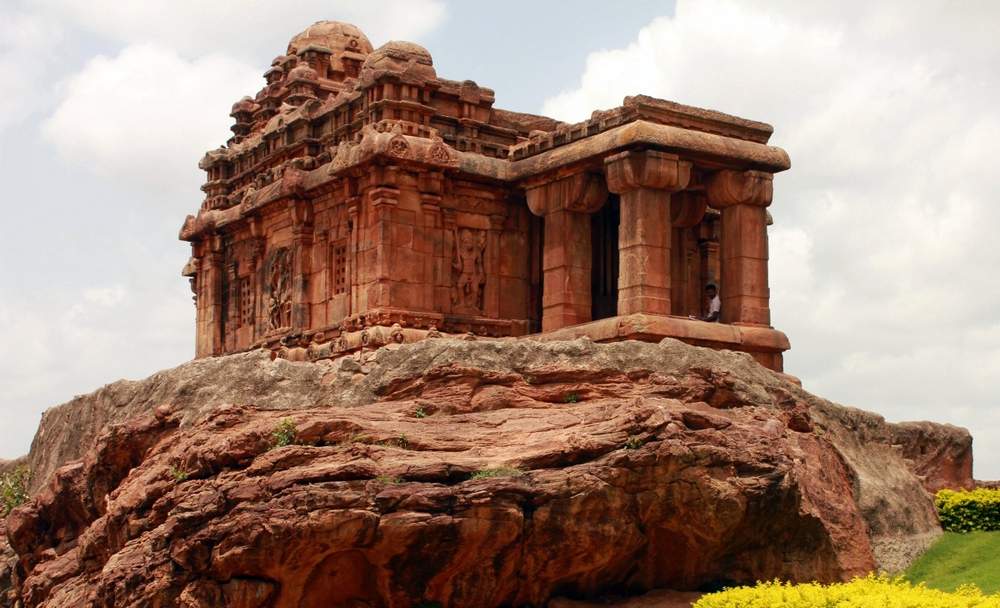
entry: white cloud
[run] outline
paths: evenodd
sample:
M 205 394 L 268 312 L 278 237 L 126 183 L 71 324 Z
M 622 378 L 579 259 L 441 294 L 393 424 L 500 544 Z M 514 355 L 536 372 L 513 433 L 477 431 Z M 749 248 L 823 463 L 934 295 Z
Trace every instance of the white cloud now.
M 37 119 L 42 138 L 29 129 L 3 131 L 0 172 L 8 189 L 0 204 L 12 225 L 43 226 L 49 241 L 40 250 L 26 231 L 12 232 L 0 245 L 7 257 L 26 250 L 34 254 L 0 267 L 0 333 L 15 346 L 0 353 L 0 459 L 26 452 L 42 410 L 121 376 L 137 378 L 192 357 L 194 309 L 186 282 L 177 275 L 189 252 L 174 236 L 185 214 L 198 209 L 204 175 L 196 166 L 202 154 L 228 140 L 231 103 L 260 89 L 271 58 L 284 52 L 288 39 L 318 19 L 335 19 L 356 23 L 376 45 L 390 37 L 419 40 L 446 18 L 441 0 L 304 0 L 297 2 L 222 0 L 156 0 L 124 3 L 110 0 L 12 0 L 0 6 L 0 129 Z M 99 277 L 100 285 L 86 286 L 87 277 Z
M 0 386 L 4 387 L 0 405 L 0 458 L 17 456 L 25 451 L 35 432 L 42 411 L 67 400 L 75 394 L 91 391 L 120 377 L 141 378 L 161 368 L 174 366 L 193 350 L 192 326 L 195 311 L 184 291 L 152 276 L 136 285 L 145 297 L 131 297 L 123 285 L 102 286 L 58 293 L 34 294 L 30 298 L 6 297 L 0 303 L 0 322 L 6 343 L 17 346 L 0 351 Z M 154 260 L 144 259 L 144 263 L 161 272 Z
M 918 11 L 910 3 L 838 4 L 835 11 L 802 2 L 680 1 L 674 17 L 654 20 L 625 48 L 590 54 L 579 86 L 546 100 L 544 112 L 566 120 L 584 119 L 592 109 L 617 106 L 625 95 L 644 93 L 770 122 L 777 127 L 773 142 L 789 150 L 794 168 L 776 178 L 771 278 L 774 323 L 790 335 L 794 347 L 786 360 L 789 371 L 802 376 L 807 387 L 824 396 L 884 413 L 892 419 L 928 419 L 953 422 L 971 428 L 977 441 L 977 474 L 1000 479 L 1000 453 L 988 448 L 1000 442 L 1000 402 L 993 384 L 1000 375 L 997 311 L 1000 307 L 1000 284 L 991 276 L 1000 263 L 994 232 L 1000 221 L 1000 175 L 995 172 L 992 151 L 999 137 L 1000 49 L 994 38 L 1000 22 L 1000 6 L 988 3 L 922 3 Z
M 150 44 L 128 46 L 114 57 L 100 55 L 92 59 L 66 83 L 62 100 L 43 126 L 43 134 L 70 163 L 87 168 L 102 176 L 164 190 L 185 188 L 195 201 L 196 189 L 205 177 L 196 164 L 203 153 L 226 141 L 229 108 L 238 98 L 261 87 L 260 69 L 221 55 L 209 55 L 188 61 L 172 50 Z
M 54 50 L 59 48 L 64 33 L 58 23 L 50 23 L 40 16 L 35 14 L 0 8 L 0 80 L 3 84 L 3 93 L 0 97 L 0 130 L 22 120 L 33 111 L 45 105 L 42 93 L 45 89 L 47 72 L 54 60 Z
M 141 2 L 122 2 L 115 0 L 40 0 L 40 4 L 53 14 L 64 17 L 102 37 L 124 44 L 156 44 L 174 49 L 184 55 L 194 56 L 221 51 L 259 60 L 258 53 L 270 54 L 267 59 L 285 51 L 284 45 L 291 36 L 316 20 L 331 19 L 356 23 L 375 44 L 390 37 L 418 40 L 445 19 L 445 6 L 440 0 L 369 0 L 361 3 L 344 0 L 299 0 L 294 2 L 230 0 L 145 0 Z

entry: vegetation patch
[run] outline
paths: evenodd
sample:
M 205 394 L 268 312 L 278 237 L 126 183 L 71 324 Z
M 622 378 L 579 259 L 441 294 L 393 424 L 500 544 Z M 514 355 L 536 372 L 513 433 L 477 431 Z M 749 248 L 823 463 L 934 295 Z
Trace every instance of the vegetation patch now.
M 293 420 L 286 418 L 280 421 L 276 426 L 271 436 L 271 448 L 277 448 L 295 444 L 297 439 L 297 428 Z
M 755 586 L 734 588 L 704 596 L 694 604 L 694 608 L 765 608 L 779 606 L 786 608 L 875 608 L 1000 608 L 1000 595 L 987 595 L 973 585 L 965 585 L 950 593 L 920 585 L 915 585 L 902 578 L 871 575 L 844 583 L 824 585 L 818 583 L 794 584 L 775 582 L 760 583 Z
M 392 485 L 402 483 L 403 479 L 397 476 L 387 475 L 380 475 L 375 478 L 376 482 L 387 485 Z
M 1000 490 L 981 488 L 969 491 L 942 490 L 937 493 L 935 501 L 942 527 L 947 531 L 956 532 L 987 531 L 1000 531 Z
M 410 443 L 405 434 L 401 434 L 396 437 L 391 438 L 380 441 L 378 445 L 389 447 L 396 447 L 402 449 L 409 449 Z
M 581 397 L 576 393 L 568 393 L 564 398 L 564 403 L 570 404 L 574 404 L 579 402 Z
M 176 482 L 182 482 L 188 479 L 189 475 L 188 472 L 176 466 L 170 466 L 170 473 L 173 478 Z
M 905 572 L 905 577 L 914 583 L 924 583 L 929 587 L 946 591 L 953 591 L 965 584 L 971 583 L 976 585 L 985 593 L 1000 593 L 1000 531 L 988 532 L 979 531 L 967 533 L 947 532 Z
M 511 467 L 500 467 L 498 468 L 489 468 L 476 471 L 470 478 L 471 480 L 504 477 L 517 477 L 525 474 L 519 469 Z
M 0 517 L 5 517 L 15 508 L 27 501 L 29 497 L 28 490 L 28 486 L 30 479 L 30 470 L 27 466 L 21 465 L 10 471 L 0 474 Z
M 635 450 L 640 448 L 644 445 L 645 441 L 641 438 L 636 436 L 630 436 L 626 441 L 624 445 L 625 449 L 631 450 Z

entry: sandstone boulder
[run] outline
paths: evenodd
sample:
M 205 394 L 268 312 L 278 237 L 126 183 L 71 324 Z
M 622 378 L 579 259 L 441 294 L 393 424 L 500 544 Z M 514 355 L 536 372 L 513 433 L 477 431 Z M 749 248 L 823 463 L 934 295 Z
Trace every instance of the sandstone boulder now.
M 440 339 L 381 350 L 358 364 L 289 363 L 250 353 L 188 364 L 136 383 L 118 383 L 47 413 L 29 458 L 40 471 L 53 470 L 33 500 L 7 519 L 7 534 L 18 559 L 11 583 L 24 607 L 131 606 L 463 606 L 542 605 L 560 595 L 568 602 L 609 594 L 640 594 L 656 587 L 689 590 L 768 578 L 839 580 L 880 567 L 899 568 L 940 532 L 929 493 L 942 470 L 960 484 L 970 445 L 967 431 L 942 425 L 889 425 L 880 416 L 827 403 L 741 354 L 692 347 L 679 342 L 594 344 L 590 342 L 470 341 Z M 70 420 L 93 423 L 73 445 L 51 445 L 71 435 Z

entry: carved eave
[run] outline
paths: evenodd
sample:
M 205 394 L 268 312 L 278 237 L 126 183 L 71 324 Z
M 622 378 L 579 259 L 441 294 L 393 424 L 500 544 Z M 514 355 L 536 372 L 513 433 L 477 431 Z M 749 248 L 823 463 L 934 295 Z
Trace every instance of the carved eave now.
M 379 157 L 403 163 L 410 163 L 444 169 L 460 169 L 460 153 L 439 138 L 433 139 L 409 136 L 398 132 L 378 132 L 368 127 L 358 143 L 343 142 L 331 150 L 333 157 L 325 169 L 328 176 L 337 176 L 345 173 L 350 169 Z
M 766 123 L 746 119 L 716 111 L 659 99 L 644 95 L 625 97 L 622 108 L 634 111 L 637 118 L 657 123 L 716 134 L 763 144 L 767 143 L 773 133 L 773 127 Z
M 192 256 L 188 260 L 182 269 L 181 276 L 186 277 L 194 277 L 197 273 L 199 269 L 198 266 L 198 260 Z
M 207 152 L 198 163 L 198 167 L 203 170 L 207 171 L 217 164 L 227 162 L 231 160 L 231 151 L 227 148 L 220 148 Z
M 786 152 L 780 148 L 749 141 L 698 131 L 638 120 L 510 163 L 506 179 L 521 180 L 595 157 L 603 157 L 630 148 L 651 148 L 674 152 L 692 160 L 697 160 L 709 166 L 720 168 L 732 166 L 759 170 L 774 173 L 790 169 L 790 161 Z

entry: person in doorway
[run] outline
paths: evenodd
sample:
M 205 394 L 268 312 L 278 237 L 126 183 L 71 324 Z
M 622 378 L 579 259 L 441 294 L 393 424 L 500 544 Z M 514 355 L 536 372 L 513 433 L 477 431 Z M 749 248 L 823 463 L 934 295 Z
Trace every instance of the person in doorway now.
M 706 299 L 708 303 L 707 312 L 704 316 L 696 317 L 692 314 L 691 318 L 707 322 L 719 322 L 721 314 L 721 300 L 719 297 L 718 288 L 715 283 L 710 283 L 706 285 L 705 291 Z

